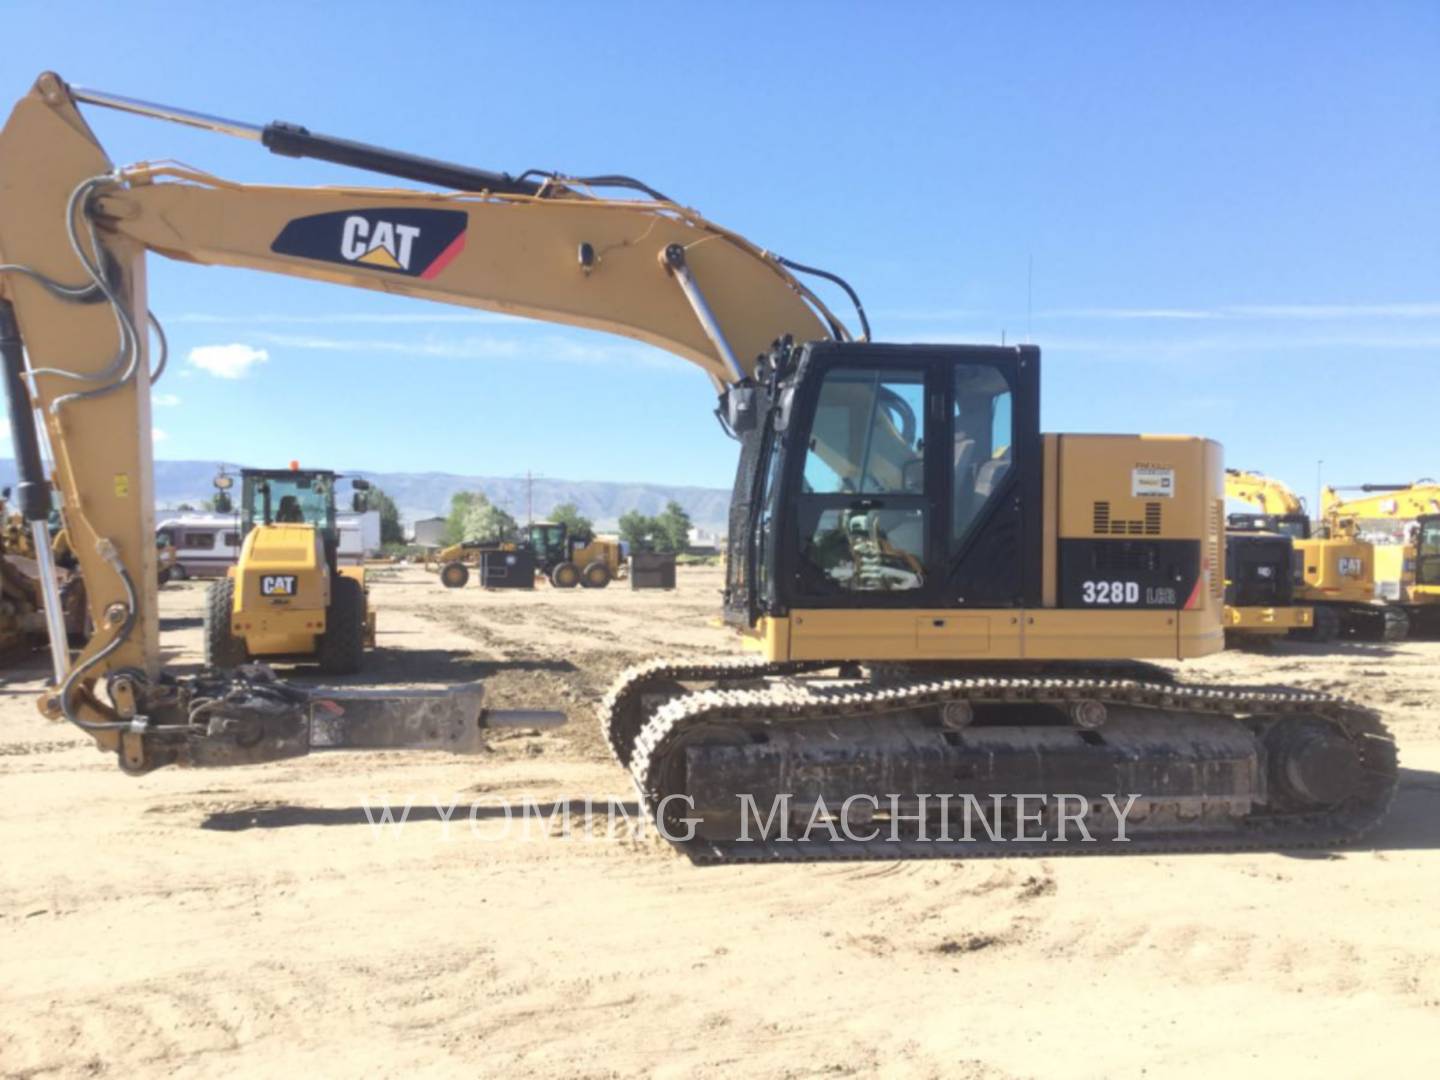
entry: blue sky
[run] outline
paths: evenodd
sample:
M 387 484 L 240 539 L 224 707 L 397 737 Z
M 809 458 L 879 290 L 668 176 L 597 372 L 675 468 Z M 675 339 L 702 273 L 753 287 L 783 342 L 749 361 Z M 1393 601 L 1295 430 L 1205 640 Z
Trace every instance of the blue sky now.
M 47 67 L 80 84 L 260 123 L 283 118 L 326 132 L 514 173 L 530 167 L 633 174 L 776 252 L 844 274 L 861 292 L 880 340 L 1036 341 L 1045 353 L 1047 430 L 1193 432 L 1220 438 L 1230 463 L 1266 470 L 1312 492 L 1319 458 L 1328 481 L 1405 480 L 1440 472 L 1430 415 L 1440 344 L 1440 4 L 863 4 L 593 5 L 384 4 L 112 5 L 7 3 L 1 100 L 14 100 Z M 735 450 L 714 425 L 708 380 L 688 364 L 627 340 L 240 271 L 179 265 L 152 259 L 152 305 L 171 333 L 177 362 L 157 391 L 158 456 L 392 470 L 426 470 L 729 485 Z M 250 143 L 93 109 L 86 114 L 116 162 L 173 157 L 239 181 L 367 183 L 364 174 L 274 157 Z M 225 358 L 262 355 L 236 379 L 217 376 Z

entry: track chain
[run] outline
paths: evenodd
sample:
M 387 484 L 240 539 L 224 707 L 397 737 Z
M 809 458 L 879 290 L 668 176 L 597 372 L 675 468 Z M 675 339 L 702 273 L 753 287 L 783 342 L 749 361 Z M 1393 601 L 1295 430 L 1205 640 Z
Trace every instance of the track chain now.
M 950 701 L 1064 703 L 1084 699 L 1172 712 L 1207 713 L 1258 723 L 1300 712 L 1335 724 L 1354 744 L 1368 782 L 1366 791 L 1342 807 L 1301 813 L 1257 815 L 1233 833 L 1166 836 L 1127 843 L 1127 851 L 1222 851 L 1324 846 L 1353 841 L 1382 821 L 1396 790 L 1399 760 L 1394 742 L 1375 711 L 1327 694 L 1278 688 L 1190 685 L 1119 678 L 978 676 L 930 679 L 882 685 L 860 682 L 770 682 L 761 689 L 705 689 L 673 697 L 646 718 L 641 703 L 647 687 L 662 682 L 781 678 L 834 664 L 769 664 L 755 657 L 702 663 L 649 662 L 628 670 L 601 704 L 602 725 L 618 760 L 627 767 L 649 814 L 667 793 L 662 777 L 669 754 L 682 751 L 686 734 L 704 725 L 743 722 L 779 723 L 827 720 L 938 706 Z M 958 843 L 882 840 L 869 843 L 692 843 L 684 851 L 697 862 L 1073 854 L 1115 851 L 1106 844 L 1021 844 Z

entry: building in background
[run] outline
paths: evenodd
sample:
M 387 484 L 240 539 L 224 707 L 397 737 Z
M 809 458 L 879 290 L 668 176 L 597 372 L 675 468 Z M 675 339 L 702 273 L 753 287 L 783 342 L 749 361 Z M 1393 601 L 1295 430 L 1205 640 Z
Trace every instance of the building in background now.
M 425 547 L 444 547 L 444 535 L 447 522 L 446 517 L 431 517 L 415 520 L 413 527 L 412 542 L 418 546 Z

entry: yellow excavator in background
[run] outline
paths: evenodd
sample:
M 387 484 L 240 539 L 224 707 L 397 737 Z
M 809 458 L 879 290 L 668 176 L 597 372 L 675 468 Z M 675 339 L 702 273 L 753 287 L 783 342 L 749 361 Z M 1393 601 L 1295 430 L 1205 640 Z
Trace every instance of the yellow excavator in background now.
M 1440 485 L 1428 478 L 1409 484 L 1367 484 L 1349 487 L 1326 487 L 1322 492 L 1322 507 L 1327 519 L 1348 532 L 1368 535 L 1374 541 L 1376 586 L 1379 596 L 1406 622 L 1414 633 L 1428 637 L 1440 634 L 1440 572 L 1426 546 L 1433 546 L 1437 535 L 1435 521 L 1440 518 Z M 1361 492 L 1359 496 L 1342 497 L 1340 492 Z
M 724 612 L 755 654 L 736 659 L 657 660 L 624 673 L 599 706 L 605 738 L 668 837 L 696 860 L 1004 853 L 1009 832 L 1025 831 L 1027 854 L 1065 845 L 1067 822 L 1112 840 L 1124 821 L 1131 851 L 1337 843 L 1362 833 L 1383 817 L 1398 779 L 1395 745 L 1373 710 L 1320 694 L 1265 688 L 1187 686 L 1145 659 L 1187 659 L 1222 649 L 1224 472 L 1219 445 L 1199 437 L 1041 433 L 1039 350 L 1032 346 L 876 343 L 853 290 L 836 276 L 778 257 L 630 177 L 489 172 L 320 135 L 290 124 L 255 126 L 75 87 L 46 73 L 0 131 L 0 329 L 26 520 L 47 515 L 49 491 L 34 417 L 42 416 L 66 523 L 87 580 L 95 632 L 77 656 L 60 649 L 42 710 L 82 727 L 127 770 L 263 762 L 339 747 L 480 748 L 486 726 L 551 719 L 486 711 L 478 688 L 403 693 L 297 688 L 252 665 L 181 678 L 163 670 L 158 643 L 149 388 L 165 364 L 150 351 L 145 255 L 253 269 L 601 329 L 650 342 L 700 366 L 718 392 L 717 418 L 740 445 L 729 531 Z M 278 154 L 322 159 L 424 184 L 432 190 L 241 185 L 174 163 L 114 166 L 78 112 L 84 102 L 254 139 Z M 820 276 L 854 299 L 861 332 L 856 337 L 801 279 Z M 976 834 L 945 824 L 963 801 Z M 760 808 L 766 826 L 748 834 L 745 806 Z M 1028 806 L 1012 792 L 1052 792 Z
M 1376 553 L 1374 545 L 1358 536 L 1350 519 L 1326 513 L 1318 525 L 1309 517 L 1303 499 L 1283 482 L 1260 473 L 1230 468 L 1226 470 L 1226 497 L 1257 507 L 1259 514 L 1238 513 L 1228 515 L 1227 529 L 1234 534 L 1271 533 L 1291 537 L 1296 557 L 1294 601 L 1314 608 L 1313 627 L 1294 636 L 1308 640 L 1327 641 L 1339 634 L 1377 641 L 1402 640 L 1409 631 L 1405 611 L 1385 604 L 1376 596 Z

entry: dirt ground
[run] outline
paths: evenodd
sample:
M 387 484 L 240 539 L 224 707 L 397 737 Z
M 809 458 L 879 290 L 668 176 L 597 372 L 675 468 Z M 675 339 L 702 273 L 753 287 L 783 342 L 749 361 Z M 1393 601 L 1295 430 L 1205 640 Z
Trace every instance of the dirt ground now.
M 686 569 L 675 593 L 444 590 L 417 568 L 375 574 L 381 638 L 365 683 L 487 681 L 492 706 L 566 708 L 571 725 L 546 734 L 509 733 L 478 758 L 357 752 L 228 771 L 165 770 L 132 780 L 70 728 L 41 720 L 32 703 L 44 673 L 40 657 L 7 672 L 0 690 L 0 1067 L 8 1075 L 146 1075 L 475 1073 L 544 1076 L 909 1076 L 1370 1075 L 1440 1066 L 1440 644 L 1295 646 L 1272 655 L 1226 654 L 1188 667 L 1192 679 L 1281 682 L 1343 693 L 1381 707 L 1402 745 L 1402 787 L 1390 819 L 1360 848 L 1330 852 L 694 868 L 651 840 L 555 835 L 546 823 L 506 821 L 498 806 L 531 797 L 543 811 L 573 799 L 633 798 L 602 746 L 591 706 L 622 666 L 655 654 L 733 652 L 734 642 L 718 624 L 718 572 Z M 162 590 L 163 642 L 175 668 L 197 666 L 203 585 L 191 582 Z M 403 828 L 371 825 L 381 799 L 413 808 Z

